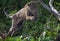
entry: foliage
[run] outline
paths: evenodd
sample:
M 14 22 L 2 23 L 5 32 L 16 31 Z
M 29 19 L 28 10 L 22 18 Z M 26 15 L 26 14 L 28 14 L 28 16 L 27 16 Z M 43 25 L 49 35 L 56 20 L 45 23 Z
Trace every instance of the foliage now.
M 60 30 L 59 26 L 60 27 L 60 22 L 58 22 L 58 19 L 55 16 L 50 13 L 39 4 L 38 4 L 39 18 L 34 22 L 33 21 L 25 21 L 25 22 L 23 22 L 23 26 L 22 27 L 23 27 L 22 33 L 21 31 L 19 35 L 20 35 L 20 37 L 9 37 L 7 39 L 5 39 L 5 41 L 55 41 L 55 37 L 56 37 L 57 33 Z M 1 30 L 3 31 L 10 28 L 11 25 L 11 19 L 6 18 L 6 16 L 4 15 L 3 10 L 4 7 L 7 7 L 7 12 L 9 12 L 10 15 L 11 15 L 17 12 L 20 9 L 25 6 L 24 6 L 27 2 L 29 2 L 30 0 L 0 0 L 0 30 Z M 60 0 L 56 0 L 54 1 L 54 7 L 59 11 L 60 10 Z M 48 0 L 46 0 L 46 3 L 48 3 Z M 23 38 L 20 38 L 21 37 L 21 35 L 23 36 Z M 0 41 L 2 41 L 2 39 L 0 39 Z M 20 34 L 22 34 L 20 35 Z

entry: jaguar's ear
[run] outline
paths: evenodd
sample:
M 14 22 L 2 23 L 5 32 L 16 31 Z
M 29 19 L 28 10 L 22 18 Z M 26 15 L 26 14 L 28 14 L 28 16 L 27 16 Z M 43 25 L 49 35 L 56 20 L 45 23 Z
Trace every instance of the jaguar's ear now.
M 31 4 L 28 4 L 29 7 Z

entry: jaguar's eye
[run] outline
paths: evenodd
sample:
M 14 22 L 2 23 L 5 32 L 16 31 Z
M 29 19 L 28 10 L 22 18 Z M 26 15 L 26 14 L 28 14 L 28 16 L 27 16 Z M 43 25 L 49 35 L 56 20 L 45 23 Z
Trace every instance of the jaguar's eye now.
M 31 13 L 28 13 L 28 16 L 35 16 Z
M 37 13 L 37 11 L 34 12 Z
M 35 15 L 31 12 L 27 12 L 29 13 L 26 15 L 30 16 L 34 16 Z

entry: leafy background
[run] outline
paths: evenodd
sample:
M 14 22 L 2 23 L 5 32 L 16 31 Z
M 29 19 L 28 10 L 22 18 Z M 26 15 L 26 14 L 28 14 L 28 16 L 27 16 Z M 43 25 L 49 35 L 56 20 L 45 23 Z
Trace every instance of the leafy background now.
M 56 36 L 58 33 L 59 29 L 60 30 L 59 26 L 60 28 L 60 23 L 56 17 L 50 13 L 44 8 L 39 4 L 38 5 L 39 17 L 35 22 L 29 21 L 24 21 L 22 26 L 23 28 L 21 32 L 19 32 L 21 33 L 17 35 L 19 36 L 14 37 L 10 37 L 5 40 L 6 41 L 55 41 L 56 37 Z M 9 7 L 6 9 L 7 13 L 9 13 L 11 15 L 15 13 L 19 10 L 24 7 L 24 5 L 28 2 L 32 0 L 0 0 L 0 30 L 4 31 L 7 30 L 7 32 L 11 25 L 11 19 L 8 19 L 5 15 L 3 11 L 4 6 L 5 7 Z M 60 0 L 54 0 L 54 6 L 60 13 Z M 48 4 L 49 0 L 45 0 L 46 4 Z M 2 39 L 0 39 L 0 41 L 2 41 Z M 22 37 L 23 35 L 23 39 Z

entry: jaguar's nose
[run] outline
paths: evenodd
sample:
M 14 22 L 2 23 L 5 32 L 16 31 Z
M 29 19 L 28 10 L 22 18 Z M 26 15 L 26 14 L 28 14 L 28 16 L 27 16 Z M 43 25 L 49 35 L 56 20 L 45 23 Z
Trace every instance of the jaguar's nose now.
M 35 16 L 33 20 L 36 21 L 37 20 L 37 16 L 36 18 Z
M 36 21 L 38 17 L 35 17 Z

